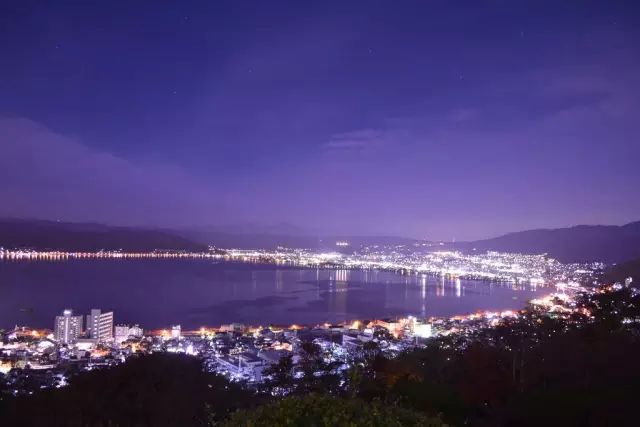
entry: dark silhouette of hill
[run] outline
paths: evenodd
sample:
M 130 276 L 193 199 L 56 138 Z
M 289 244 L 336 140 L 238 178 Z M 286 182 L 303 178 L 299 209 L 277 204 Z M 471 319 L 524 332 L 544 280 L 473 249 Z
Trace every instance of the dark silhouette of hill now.
M 111 250 L 146 251 L 156 249 L 183 250 L 205 250 L 209 244 L 221 248 L 260 248 L 271 249 L 279 246 L 351 252 L 365 245 L 431 245 L 428 241 L 393 236 L 317 236 L 274 233 L 242 233 L 213 230 L 166 230 L 111 226 L 91 223 L 71 223 L 37 220 L 0 219 L 0 247 L 84 251 Z M 534 254 L 546 253 L 563 262 L 581 262 L 600 261 L 610 264 L 620 263 L 640 257 L 640 221 L 620 226 L 582 225 L 568 228 L 531 230 L 511 233 L 494 238 L 470 242 L 451 243 L 437 248 L 484 252 L 488 250 Z M 348 241 L 350 245 L 346 247 L 337 247 L 335 242 L 340 240 Z
M 627 277 L 632 277 L 634 281 L 633 286 L 640 287 L 640 258 L 636 258 L 636 259 L 612 266 L 605 271 L 603 277 L 603 281 L 608 282 L 623 282 Z
M 259 248 L 272 249 L 280 246 L 294 248 L 352 251 L 358 249 L 363 245 L 380 244 L 411 244 L 423 242 L 414 239 L 390 236 L 325 236 L 321 237 L 308 235 L 282 233 L 282 227 L 273 228 L 279 232 L 273 233 L 265 231 L 255 232 L 248 230 L 240 233 L 236 228 L 232 231 L 185 229 L 180 230 L 166 229 L 151 229 L 128 227 L 120 227 L 94 223 L 73 223 L 39 220 L 15 219 L 0 219 L 0 247 L 11 248 L 23 248 L 78 251 L 116 250 L 145 251 L 156 249 L 195 250 L 206 250 L 209 245 L 224 248 L 254 249 Z M 339 240 L 350 241 L 350 247 L 338 248 L 335 244 Z
M 622 226 L 582 225 L 567 228 L 551 229 L 539 229 L 510 233 L 499 237 L 472 242 L 462 242 L 449 245 L 468 252 L 472 250 L 481 251 L 491 250 L 532 254 L 546 253 L 562 262 L 580 262 L 601 261 L 607 263 L 616 263 L 626 261 L 640 256 L 640 220 Z
M 228 248 L 251 249 L 257 248 L 272 249 L 279 247 L 317 249 L 347 252 L 352 252 L 366 245 L 408 245 L 424 242 L 421 240 L 391 236 L 319 236 L 261 232 L 257 233 L 247 233 L 216 231 L 188 230 L 178 232 L 187 238 L 196 242 L 221 248 Z M 349 241 L 349 247 L 339 247 L 335 245 L 337 241 Z
M 69 223 L 38 220 L 26 220 L 6 219 L 0 221 L 0 247 L 11 248 L 29 248 L 43 250 L 89 251 L 107 250 L 148 251 L 156 249 L 175 250 L 206 250 L 206 245 L 196 243 L 186 238 L 167 231 L 150 229 L 119 227 L 87 223 Z
M 221 231 L 191 230 L 183 230 L 178 232 L 186 238 L 201 244 L 210 245 L 220 248 L 255 249 L 257 248 L 272 249 L 279 246 L 301 248 L 316 248 L 320 243 L 320 238 L 311 236 L 302 236 L 281 234 L 261 233 L 241 233 Z

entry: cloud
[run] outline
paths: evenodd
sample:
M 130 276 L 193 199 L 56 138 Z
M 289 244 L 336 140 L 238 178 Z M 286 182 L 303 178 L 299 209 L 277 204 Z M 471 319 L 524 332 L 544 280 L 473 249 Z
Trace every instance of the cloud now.
M 328 142 L 324 143 L 324 149 L 330 152 L 339 152 L 343 153 L 348 152 L 354 152 L 361 153 L 365 151 L 371 151 L 384 145 L 386 141 L 384 131 L 373 129 L 361 129 L 348 132 L 333 134 Z
M 212 192 L 202 187 L 183 171 L 169 166 L 136 164 L 106 152 L 95 150 L 74 139 L 55 132 L 33 121 L 22 118 L 0 118 L 0 215 L 81 221 L 95 221 L 131 225 L 148 225 L 189 224 L 193 221 L 202 222 L 205 217 L 210 219 L 220 209 Z

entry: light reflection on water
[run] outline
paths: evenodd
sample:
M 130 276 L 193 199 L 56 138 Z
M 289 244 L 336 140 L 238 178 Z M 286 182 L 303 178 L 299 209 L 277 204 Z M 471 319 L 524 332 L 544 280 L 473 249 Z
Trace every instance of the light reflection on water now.
M 384 271 L 333 269 L 305 269 L 259 264 L 217 263 L 205 260 L 109 260 L 91 259 L 52 263 L 38 262 L 0 262 L 0 328 L 16 324 L 51 327 L 55 315 L 66 307 L 83 314 L 93 307 L 115 310 L 116 323 L 140 323 L 143 327 L 154 328 L 180 322 L 186 328 L 235 322 L 255 324 L 312 324 L 344 320 L 377 318 L 411 314 L 419 316 L 448 316 L 486 309 L 497 310 L 521 307 L 535 295 L 548 292 L 545 288 L 532 288 L 527 285 L 504 284 L 417 275 L 402 275 Z

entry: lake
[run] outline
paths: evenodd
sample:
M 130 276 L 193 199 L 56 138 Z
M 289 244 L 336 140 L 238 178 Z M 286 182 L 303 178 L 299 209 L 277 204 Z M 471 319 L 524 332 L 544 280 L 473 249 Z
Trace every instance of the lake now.
M 92 307 L 115 311 L 115 323 L 139 323 L 143 328 L 156 329 L 179 323 L 185 329 L 239 322 L 252 325 L 283 324 L 314 324 L 347 320 L 380 318 L 411 314 L 423 317 L 462 314 L 483 310 L 520 309 L 529 299 L 550 290 L 525 286 L 419 276 L 405 276 L 391 272 L 358 270 L 309 269 L 265 264 L 248 264 L 195 259 L 147 260 L 91 259 L 58 261 L 0 261 L 0 329 L 17 325 L 52 328 L 55 316 L 66 308 L 72 308 L 76 314 L 87 314 Z

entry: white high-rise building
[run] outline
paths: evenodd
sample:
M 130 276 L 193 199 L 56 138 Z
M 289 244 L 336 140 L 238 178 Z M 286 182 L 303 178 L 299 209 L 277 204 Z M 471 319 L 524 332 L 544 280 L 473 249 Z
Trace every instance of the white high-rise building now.
M 113 312 L 102 313 L 100 309 L 92 309 L 90 314 L 87 317 L 87 332 L 90 338 L 95 339 L 99 342 L 111 341 L 114 338 L 113 333 L 114 317 Z
M 143 336 L 143 329 L 137 324 L 129 328 L 129 335 L 138 338 L 142 338 Z
M 181 326 L 179 325 L 173 325 L 171 331 L 171 338 L 180 340 L 179 339 L 181 338 Z
M 57 341 L 64 344 L 71 344 L 76 342 L 81 333 L 83 325 L 83 316 L 73 316 L 72 310 L 67 309 L 63 311 L 63 316 L 56 316 L 54 328 L 54 336 Z
M 131 337 L 140 338 L 143 336 L 143 330 L 137 324 L 132 326 L 126 325 L 115 325 L 115 343 L 120 344 L 127 340 Z
M 127 340 L 129 338 L 130 332 L 130 327 L 127 325 L 116 325 L 115 328 L 115 342 L 116 344 L 120 344 Z

